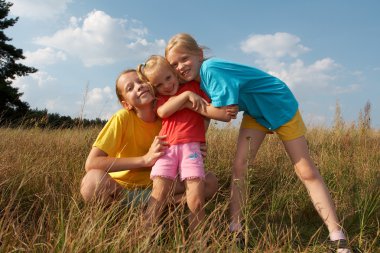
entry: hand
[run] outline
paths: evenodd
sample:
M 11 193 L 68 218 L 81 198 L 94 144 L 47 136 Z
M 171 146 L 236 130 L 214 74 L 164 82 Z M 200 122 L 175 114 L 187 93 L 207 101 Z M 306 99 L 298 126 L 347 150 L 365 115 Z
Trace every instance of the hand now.
M 192 105 L 192 108 L 189 108 L 195 111 L 205 111 L 206 113 L 206 106 L 210 104 L 204 99 L 198 95 L 192 92 L 189 92 L 188 97 L 188 98 Z
M 158 158 L 164 154 L 166 149 L 167 149 L 169 144 L 165 141 L 166 137 L 167 136 L 156 136 L 154 140 L 151 145 L 150 149 L 149 149 L 148 153 L 143 156 L 144 162 L 145 162 L 147 167 L 150 167 L 154 165 Z
M 207 144 L 205 143 L 201 143 L 200 146 L 200 150 L 203 158 L 205 158 L 207 155 Z
M 227 115 L 231 116 L 231 119 L 236 119 L 237 114 L 239 111 L 239 107 L 236 105 L 229 105 L 227 106 L 226 107 L 226 111 Z

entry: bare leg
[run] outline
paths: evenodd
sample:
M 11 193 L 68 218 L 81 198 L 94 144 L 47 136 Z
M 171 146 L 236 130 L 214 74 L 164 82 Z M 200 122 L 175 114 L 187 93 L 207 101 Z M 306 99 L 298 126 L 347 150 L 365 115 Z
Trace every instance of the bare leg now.
M 108 173 L 102 170 L 93 169 L 88 171 L 82 180 L 81 185 L 80 191 L 83 198 L 85 202 L 91 202 L 89 201 L 99 200 L 106 204 L 108 204 L 112 202 L 120 192 L 122 188 L 117 182 L 110 177 Z
M 216 193 L 218 189 L 218 180 L 214 173 L 210 172 L 206 172 L 204 184 L 205 184 L 204 189 L 204 195 L 206 200 L 208 200 L 212 198 Z M 184 182 L 179 182 L 181 181 L 176 180 L 174 188 L 174 194 L 175 203 L 180 203 L 186 196 L 185 197 L 186 188 Z
M 266 134 L 263 132 L 253 129 L 240 129 L 238 140 L 237 150 L 233 164 L 232 174 L 231 191 L 231 201 L 230 205 L 231 221 L 231 229 L 234 231 L 240 230 L 241 223 L 242 219 L 241 208 L 243 202 L 244 204 L 245 196 L 244 197 L 245 190 L 245 182 L 247 170 L 247 166 L 248 152 L 251 151 L 251 158 L 254 159 L 260 146 L 264 139 Z
M 330 233 L 341 229 L 336 213 L 336 210 L 332 200 L 329 192 L 318 170 L 314 164 L 310 156 L 305 138 L 302 135 L 302 137 L 289 141 L 285 141 L 283 142 L 287 152 L 289 155 L 294 165 L 297 175 L 306 187 L 308 192 L 315 207 L 320 216 L 323 220 L 327 227 Z
M 153 186 L 151 195 L 144 216 L 147 227 L 156 224 L 163 210 L 171 196 L 170 196 L 173 185 L 173 180 L 165 178 L 159 177 L 155 177 L 153 180 Z
M 205 185 L 204 181 L 200 179 L 187 179 L 186 181 L 185 179 L 186 191 L 186 198 L 188 207 L 190 211 L 189 220 L 189 229 L 191 233 L 195 231 L 196 228 L 200 225 L 203 220 L 204 222 L 205 214 L 204 206 L 205 192 L 205 188 L 204 190 Z

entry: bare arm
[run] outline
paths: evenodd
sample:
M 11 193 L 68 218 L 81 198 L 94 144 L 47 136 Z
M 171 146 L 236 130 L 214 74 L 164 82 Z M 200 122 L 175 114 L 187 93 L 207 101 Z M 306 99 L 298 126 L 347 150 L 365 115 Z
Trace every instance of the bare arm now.
M 107 153 L 97 147 L 93 147 L 90 152 L 87 158 L 85 166 L 85 170 L 88 171 L 92 169 L 97 169 L 109 172 L 114 172 L 126 170 L 133 170 L 152 166 L 160 156 L 164 154 L 164 151 L 167 147 L 167 142 L 164 142 L 165 136 L 156 136 L 149 150 L 145 155 L 138 157 L 119 158 L 109 157 Z
M 157 109 L 157 113 L 160 118 L 165 118 L 169 117 L 174 113 L 188 106 L 191 110 L 192 109 L 198 110 L 207 106 L 208 102 L 198 95 L 194 93 L 189 91 L 186 91 L 176 96 L 171 97 L 167 102 L 162 105 Z
M 197 110 L 193 110 L 208 118 L 226 122 L 228 122 L 232 119 L 235 119 L 238 111 L 238 107 L 235 105 L 228 106 L 222 107 L 215 107 L 211 105 L 207 105 L 204 110 L 201 108 Z M 190 103 L 187 103 L 186 106 L 187 108 L 192 109 Z

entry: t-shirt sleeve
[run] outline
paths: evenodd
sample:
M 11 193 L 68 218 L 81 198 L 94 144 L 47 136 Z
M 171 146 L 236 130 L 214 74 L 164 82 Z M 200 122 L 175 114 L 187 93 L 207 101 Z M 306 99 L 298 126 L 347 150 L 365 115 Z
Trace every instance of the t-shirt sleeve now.
M 97 147 L 112 157 L 116 157 L 117 154 L 120 150 L 121 143 L 123 131 L 123 127 L 125 128 L 127 125 L 127 118 L 123 118 L 118 114 L 114 114 L 111 118 L 106 124 L 98 135 L 98 136 L 93 145 L 93 147 Z
M 218 107 L 226 106 L 234 104 L 238 104 L 239 96 L 239 83 L 231 74 L 229 69 L 225 68 L 220 64 L 207 64 L 202 70 L 201 83 L 201 87 L 206 93 L 210 97 L 213 106 Z

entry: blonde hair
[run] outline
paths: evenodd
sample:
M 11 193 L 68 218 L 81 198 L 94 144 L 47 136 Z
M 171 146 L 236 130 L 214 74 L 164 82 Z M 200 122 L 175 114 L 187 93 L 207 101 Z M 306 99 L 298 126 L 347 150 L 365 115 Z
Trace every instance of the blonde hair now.
M 169 40 L 169 41 L 165 49 L 165 57 L 167 57 L 170 51 L 173 50 L 180 48 L 185 50 L 187 52 L 193 54 L 197 54 L 201 51 L 207 49 L 206 47 L 198 45 L 198 44 L 194 38 L 189 34 L 185 33 L 179 33 L 175 35 Z
M 133 72 L 137 72 L 136 71 L 135 69 L 127 69 L 123 71 L 118 75 L 118 76 L 115 83 L 115 88 L 116 94 L 120 103 L 124 100 L 124 98 L 122 94 L 122 91 L 118 88 L 118 84 L 121 77 L 125 74 Z
M 152 74 L 157 72 L 160 68 L 165 67 L 166 67 L 171 70 L 176 77 L 177 75 L 176 73 L 169 63 L 163 56 L 157 55 L 153 55 L 148 58 L 144 64 L 139 64 L 136 71 L 141 81 L 149 83 L 152 87 L 152 85 L 150 82 L 149 78 Z

